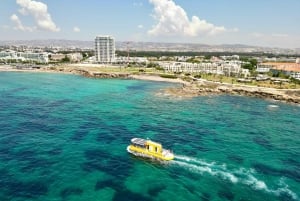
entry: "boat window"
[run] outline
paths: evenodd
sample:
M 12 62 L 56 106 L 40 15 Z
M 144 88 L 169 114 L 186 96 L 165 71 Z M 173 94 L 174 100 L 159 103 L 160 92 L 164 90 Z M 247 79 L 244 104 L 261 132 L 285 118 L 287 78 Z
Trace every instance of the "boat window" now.
M 157 152 L 157 147 L 155 147 L 155 152 Z

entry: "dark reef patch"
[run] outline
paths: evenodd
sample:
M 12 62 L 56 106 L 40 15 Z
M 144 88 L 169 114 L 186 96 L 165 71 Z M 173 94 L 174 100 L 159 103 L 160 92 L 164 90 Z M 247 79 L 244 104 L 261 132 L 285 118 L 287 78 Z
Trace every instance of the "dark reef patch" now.
M 34 151 L 30 149 L 25 149 L 27 150 L 23 149 L 25 150 L 21 150 L 13 154 L 15 156 L 13 156 L 16 160 L 21 161 L 28 161 L 35 160 L 37 155 L 38 154 Z
M 6 145 L 4 145 L 0 144 L 0 160 L 4 161 L 5 162 L 6 162 L 13 159 L 12 154 L 11 156 L 11 151 L 10 147 L 9 147 Z
M 155 197 L 161 192 L 165 189 L 166 189 L 166 186 L 162 184 L 158 184 L 160 185 L 156 185 L 156 186 L 151 188 L 148 190 L 148 194 L 153 197 Z
M 45 171 L 51 168 L 51 166 L 55 163 L 48 160 L 41 158 L 36 158 L 36 159 L 28 161 L 27 162 L 21 169 L 21 170 L 25 172 L 29 172 L 39 170 L 43 170 Z
M 113 156 L 109 153 L 103 150 L 97 149 L 95 150 L 89 150 L 85 151 L 84 155 L 87 161 L 86 162 L 82 164 L 81 168 L 86 172 L 101 171 L 105 172 L 111 175 L 115 175 L 115 172 L 118 172 L 118 177 L 120 177 L 127 176 L 132 166 L 132 162 L 131 164 L 128 160 L 115 156 Z
M 56 147 L 58 148 L 54 148 L 46 152 L 46 154 L 53 156 L 61 154 L 63 150 L 61 147 Z
M 46 170 L 50 169 L 54 162 L 44 158 L 40 155 L 34 150 L 30 149 L 23 149 L 21 150 L 15 151 L 11 151 L 6 154 L 6 158 L 10 160 L 17 160 L 20 165 L 19 167 L 22 172 L 29 172 L 37 170 Z M 0 154 L 1 156 L 1 151 Z
M 218 192 L 218 196 L 223 200 L 225 199 L 230 201 L 234 200 L 234 194 L 228 189 L 223 189 Z
M 256 137 L 254 137 L 253 140 L 254 142 L 268 149 L 271 149 L 273 147 L 270 142 L 266 139 L 262 137 L 258 136 Z
M 240 156 L 236 155 L 230 155 L 226 157 L 228 158 L 228 159 L 235 162 L 239 164 L 243 163 L 244 159 Z
M 109 143 L 116 140 L 120 140 L 124 141 L 129 142 L 129 139 L 130 140 L 128 136 L 132 136 L 132 134 L 125 126 L 121 125 L 112 125 L 114 126 L 109 126 L 102 129 L 98 132 L 97 139 L 98 142 L 107 142 Z
M 141 83 L 137 84 L 125 87 L 128 89 L 126 90 L 133 91 L 145 91 L 145 90 L 149 84 L 145 83 Z
M 32 198 L 42 196 L 40 195 L 44 195 L 48 192 L 48 188 L 47 185 L 42 182 L 38 182 L 40 181 L 36 182 L 24 182 L 26 183 L 20 182 L 15 183 L 10 187 L 10 191 L 12 195 L 22 197 L 28 197 Z M 13 189 L 15 190 L 12 190 Z
M 52 134 L 54 133 L 58 133 L 59 130 L 58 129 L 55 125 L 52 125 L 48 123 L 45 122 L 47 121 L 42 122 L 38 120 L 31 120 L 33 121 L 22 122 L 24 123 L 19 123 L 18 126 L 17 132 L 20 134 L 24 134 L 26 135 L 34 133 L 38 133 L 43 132 Z M 51 122 L 51 120 L 48 121 Z
M 298 158 L 298 160 L 296 159 L 297 157 L 293 158 L 284 159 L 283 162 L 285 165 L 287 163 L 294 167 L 296 169 L 300 171 L 300 162 Z
M 64 199 L 65 199 L 71 196 L 80 196 L 83 192 L 84 191 L 80 188 L 76 187 L 69 187 L 64 189 L 60 192 L 60 196 Z
M 282 201 L 295 201 L 295 200 L 291 195 L 286 192 L 281 192 L 279 196 L 279 200 Z
M 24 198 L 24 200 L 27 200 L 27 198 L 36 198 L 43 195 L 47 194 L 48 190 L 48 187 L 45 182 L 37 181 L 32 181 L 26 182 L 20 181 L 16 179 L 6 170 L 1 169 L 3 170 L 0 170 L 0 188 L 3 193 L 8 197 L 15 198 Z
M 103 181 L 102 180 L 98 180 L 95 186 L 95 189 L 93 190 L 97 191 L 102 189 L 106 187 L 108 187 L 114 189 L 122 189 L 123 186 L 118 182 L 117 183 L 113 177 L 112 179 L 108 179 Z
M 87 123 L 80 125 L 80 127 L 76 130 L 75 134 L 71 137 L 71 140 L 77 141 L 81 141 L 88 135 L 90 130 L 91 130 L 92 127 L 93 126 L 88 123 Z
M 117 191 L 113 199 L 113 201 L 131 201 L 135 200 L 144 201 L 151 201 L 151 199 L 140 194 L 134 193 L 128 190 L 124 190 L 124 189 L 120 191 Z
M 51 101 L 53 102 L 48 103 L 47 107 L 54 108 L 61 107 L 59 106 L 64 106 L 66 104 L 71 102 L 71 101 L 67 99 L 62 99 L 64 100 Z
M 109 131 L 105 130 L 101 131 L 100 131 L 97 136 L 96 140 L 99 142 L 111 142 L 119 138 L 117 137 L 119 136 L 112 135 Z
M 298 182 L 300 182 L 300 170 L 296 169 L 278 169 L 262 164 L 257 163 L 252 166 L 259 172 L 265 174 L 276 176 L 284 176 L 294 180 Z
M 203 192 L 205 193 L 202 193 L 201 198 L 202 201 L 210 201 L 211 197 L 211 195 L 207 193 Z

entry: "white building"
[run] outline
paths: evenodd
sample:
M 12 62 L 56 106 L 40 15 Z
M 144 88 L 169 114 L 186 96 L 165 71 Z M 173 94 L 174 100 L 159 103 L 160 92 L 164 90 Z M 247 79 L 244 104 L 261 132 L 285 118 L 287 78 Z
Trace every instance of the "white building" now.
M 256 72 L 261 73 L 268 73 L 270 71 L 271 67 L 271 66 L 259 64 L 257 67 Z
M 80 62 L 83 58 L 82 54 L 80 53 L 69 53 L 71 54 L 67 54 L 67 56 L 70 60 L 72 62 Z
M 290 76 L 296 79 L 300 80 L 300 72 L 291 72 Z
M 223 75 L 228 75 L 230 76 L 240 74 L 245 76 L 245 77 L 249 75 L 249 71 L 246 71 L 241 68 L 241 61 L 237 61 L 233 60 L 235 61 L 223 61 L 203 63 L 199 63 L 179 62 L 160 62 L 159 65 L 169 72 L 174 72 L 195 73 L 209 73 Z
M 126 63 L 149 63 L 148 59 L 145 57 L 116 57 L 115 60 L 115 62 Z
M 105 36 L 97 36 L 95 39 L 95 54 L 96 62 L 99 63 L 111 63 L 115 61 L 115 41 L 113 37 L 107 35 Z
M 17 62 L 31 62 L 44 63 L 48 63 L 49 59 L 48 58 L 48 54 L 46 53 L 41 53 L 23 52 L 10 51 L 12 50 L 8 51 L 4 51 L 0 52 L 0 60 L 3 61 L 7 61 L 14 60 Z

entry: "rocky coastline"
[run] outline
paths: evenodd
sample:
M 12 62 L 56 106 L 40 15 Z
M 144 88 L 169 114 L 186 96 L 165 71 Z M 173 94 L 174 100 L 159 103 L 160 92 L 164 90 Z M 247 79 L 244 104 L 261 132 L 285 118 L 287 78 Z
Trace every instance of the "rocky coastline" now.
M 300 89 L 279 89 L 251 86 L 244 85 L 230 84 L 206 81 L 207 80 L 201 80 L 197 81 L 194 81 L 184 85 L 180 88 L 176 88 L 178 89 L 172 88 L 166 89 L 165 93 L 172 96 L 189 97 L 202 96 L 213 95 L 228 94 L 246 96 L 255 97 L 290 103 L 300 104 Z
M 198 96 L 217 95 L 223 94 L 227 94 L 247 96 L 273 100 L 285 102 L 290 103 L 300 104 L 300 89 L 279 89 L 262 87 L 246 85 L 232 84 L 208 81 L 203 79 L 201 79 L 190 81 L 185 81 L 179 78 L 175 79 L 163 78 L 158 75 L 139 73 L 135 74 L 126 72 L 105 72 L 89 69 L 91 68 L 80 68 L 76 67 L 64 66 L 65 67 L 53 68 L 44 68 L 32 70 L 16 69 L 11 69 L 5 68 L 0 69 L 0 71 L 34 72 L 63 73 L 80 75 L 85 77 L 92 78 L 107 78 L 136 79 L 165 82 L 179 83 L 181 86 L 177 86 L 170 88 L 165 89 L 162 93 L 166 95 L 177 97 L 186 98 L 190 98 Z

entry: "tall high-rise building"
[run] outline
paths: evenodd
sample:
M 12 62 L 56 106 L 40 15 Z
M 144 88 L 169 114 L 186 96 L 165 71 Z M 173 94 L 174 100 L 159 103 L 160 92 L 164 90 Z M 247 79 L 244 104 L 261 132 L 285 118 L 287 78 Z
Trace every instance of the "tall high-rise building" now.
M 99 63 L 111 63 L 115 61 L 115 41 L 113 37 L 106 35 L 104 36 L 97 36 L 95 39 L 95 54 L 96 62 Z

